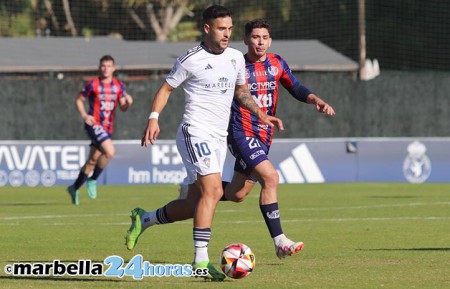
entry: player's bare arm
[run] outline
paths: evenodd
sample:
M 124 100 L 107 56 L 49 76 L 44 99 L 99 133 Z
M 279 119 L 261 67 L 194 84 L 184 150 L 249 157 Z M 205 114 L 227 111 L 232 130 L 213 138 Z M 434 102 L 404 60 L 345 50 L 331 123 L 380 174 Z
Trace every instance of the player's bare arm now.
M 234 96 L 244 108 L 248 109 L 250 112 L 256 116 L 263 122 L 271 127 L 276 126 L 280 130 L 284 130 L 283 124 L 280 118 L 272 116 L 266 114 L 262 111 L 254 100 L 251 94 L 246 85 L 237 85 L 235 90 L 235 94 Z
M 314 94 L 309 94 L 307 98 L 307 103 L 310 104 L 314 104 L 317 111 L 331 116 L 335 115 L 335 111 L 334 111 L 333 107 L 328 104 L 316 95 Z
M 152 104 L 152 108 L 151 112 L 154 113 L 160 114 L 166 105 L 169 98 L 174 88 L 170 86 L 166 81 L 159 89 L 156 94 Z M 141 142 L 141 146 L 147 147 L 149 142 L 153 145 L 155 142 L 160 131 L 158 120 L 158 117 L 150 116 L 143 136 Z
M 87 125 L 92 126 L 94 123 L 94 117 L 88 114 L 85 109 L 84 104 L 84 103 L 86 100 L 86 98 L 81 95 L 79 95 L 75 102 L 76 108 Z
M 119 106 L 122 112 L 123 110 L 123 112 L 127 111 L 132 104 L 133 103 L 133 99 L 131 95 L 127 94 L 125 94 L 125 97 L 121 98 L 119 101 Z

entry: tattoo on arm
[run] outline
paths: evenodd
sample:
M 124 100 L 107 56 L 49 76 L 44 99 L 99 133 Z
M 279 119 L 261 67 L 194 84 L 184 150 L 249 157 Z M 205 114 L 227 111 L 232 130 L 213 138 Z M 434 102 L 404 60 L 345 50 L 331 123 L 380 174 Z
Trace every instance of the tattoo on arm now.
M 247 109 L 253 114 L 259 117 L 260 117 L 260 113 L 262 112 L 250 93 L 247 89 L 237 89 L 236 92 L 235 96 L 236 98 L 243 107 Z

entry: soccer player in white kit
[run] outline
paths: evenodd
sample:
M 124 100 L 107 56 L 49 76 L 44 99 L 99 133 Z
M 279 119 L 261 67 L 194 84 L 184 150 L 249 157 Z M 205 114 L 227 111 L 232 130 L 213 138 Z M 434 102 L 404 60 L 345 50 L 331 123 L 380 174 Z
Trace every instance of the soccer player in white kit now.
M 223 194 L 221 175 L 227 151 L 227 131 L 232 100 L 236 98 L 242 106 L 248 109 L 264 123 L 272 127 L 276 126 L 282 130 L 283 125 L 280 119 L 266 114 L 261 110 L 251 96 L 245 81 L 245 61 L 242 52 L 227 46 L 232 32 L 232 24 L 231 11 L 221 5 L 212 5 L 203 12 L 204 30 L 205 34 L 204 41 L 198 46 L 188 51 L 178 58 L 172 70 L 156 94 L 152 105 L 152 109 L 142 141 L 142 145 L 154 144 L 160 131 L 158 117 L 165 106 L 172 91 L 179 86 L 183 86 L 185 97 L 185 111 L 176 136 L 177 147 L 187 171 L 188 183 L 196 186 L 201 193 L 195 208 L 193 235 L 195 251 L 193 269 L 207 269 L 208 274 L 202 277 L 214 281 L 222 281 L 226 276 L 216 270 L 209 261 L 207 248 L 211 237 L 211 227 L 216 206 Z M 165 218 L 166 214 L 163 210 L 155 216 L 149 215 L 142 209 L 137 208 L 131 211 L 132 223 L 127 235 L 127 248 L 132 249 L 143 229 L 142 224 L 148 218 Z

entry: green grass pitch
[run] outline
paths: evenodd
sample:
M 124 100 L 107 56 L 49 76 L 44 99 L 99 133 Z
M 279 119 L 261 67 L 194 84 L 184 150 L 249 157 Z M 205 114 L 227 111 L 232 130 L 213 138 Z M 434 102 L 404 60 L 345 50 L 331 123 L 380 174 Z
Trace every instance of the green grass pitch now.
M 129 226 L 129 210 L 139 206 L 147 210 L 158 208 L 177 196 L 176 185 L 122 186 L 98 186 L 98 200 L 89 200 L 84 186 L 80 192 L 80 206 L 73 206 L 64 187 L 11 188 L 0 186 L 0 285 L 1 289 L 14 288 L 90 288 L 271 288 L 359 289 L 382 288 L 406 289 L 417 288 L 450 288 L 450 184 L 344 184 L 281 185 L 279 191 L 280 212 L 284 233 L 292 239 L 305 242 L 305 249 L 297 255 L 281 260 L 276 259 L 272 242 L 259 210 L 258 201 L 259 192 L 255 189 L 245 202 L 237 204 L 222 201 L 216 211 L 209 250 L 211 261 L 218 267 L 220 249 L 233 242 L 243 242 L 252 248 L 256 257 L 255 272 L 241 280 L 226 279 L 223 283 L 206 282 L 197 278 L 171 277 L 145 277 L 140 281 L 128 276 L 120 278 L 89 276 L 51 276 L 15 277 L 4 273 L 4 266 L 18 262 L 49 263 L 56 259 L 69 263 L 87 259 L 99 263 L 112 254 L 120 256 L 127 262 L 137 254 L 153 264 L 190 264 L 193 257 L 192 224 L 190 220 L 174 224 L 151 227 L 142 235 L 136 248 L 129 252 L 124 245 L 125 233 Z

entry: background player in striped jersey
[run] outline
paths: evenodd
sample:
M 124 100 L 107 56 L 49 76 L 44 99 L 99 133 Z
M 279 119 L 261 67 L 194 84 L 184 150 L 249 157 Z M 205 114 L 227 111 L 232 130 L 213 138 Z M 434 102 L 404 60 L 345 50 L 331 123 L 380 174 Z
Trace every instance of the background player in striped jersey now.
M 189 216 L 194 218 L 193 238 L 195 255 L 193 265 L 194 269 L 208 269 L 208 275 L 203 277 L 215 281 L 220 281 L 224 279 L 225 275 L 216 270 L 210 262 L 207 249 L 211 238 L 211 227 L 216 206 L 223 194 L 221 175 L 227 151 L 227 145 L 226 140 L 231 104 L 234 99 L 247 109 L 265 125 L 272 128 L 276 125 L 282 129 L 282 122 L 277 118 L 266 114 L 261 110 L 253 99 L 245 82 L 245 61 L 241 52 L 227 46 L 232 32 L 232 24 L 231 11 L 221 5 L 212 5 L 203 12 L 204 29 L 205 35 L 203 42 L 178 58 L 172 70 L 156 94 L 152 105 L 152 109 L 142 141 L 142 145 L 154 144 L 159 133 L 158 117 L 165 106 L 173 90 L 179 86 L 183 86 L 185 98 L 185 109 L 182 122 L 179 127 L 176 138 L 177 147 L 187 171 L 187 181 L 197 197 L 192 205 L 193 210 Z M 141 224 L 151 222 L 149 220 L 158 218 L 170 223 L 166 208 L 149 215 L 143 209 L 137 208 L 131 211 L 132 224 L 127 234 L 127 248 L 133 248 L 141 232 Z
M 116 70 L 114 58 L 107 54 L 100 59 L 99 66 L 100 76 L 88 82 L 80 93 L 75 103 L 77 109 L 85 123 L 85 129 L 91 141 L 88 160 L 82 168 L 75 182 L 67 188 L 73 204 L 79 205 L 79 189 L 87 179 L 87 189 L 88 195 L 91 199 L 95 199 L 97 195 L 96 184 L 96 180 L 113 157 L 115 153 L 115 149 L 110 138 L 113 130 L 115 112 L 117 104 L 124 113 L 131 105 L 133 101 L 132 97 L 126 93 L 124 84 L 116 79 L 113 74 Z M 85 110 L 84 103 L 87 99 L 89 102 L 89 112 Z M 92 177 L 88 177 L 92 172 Z

